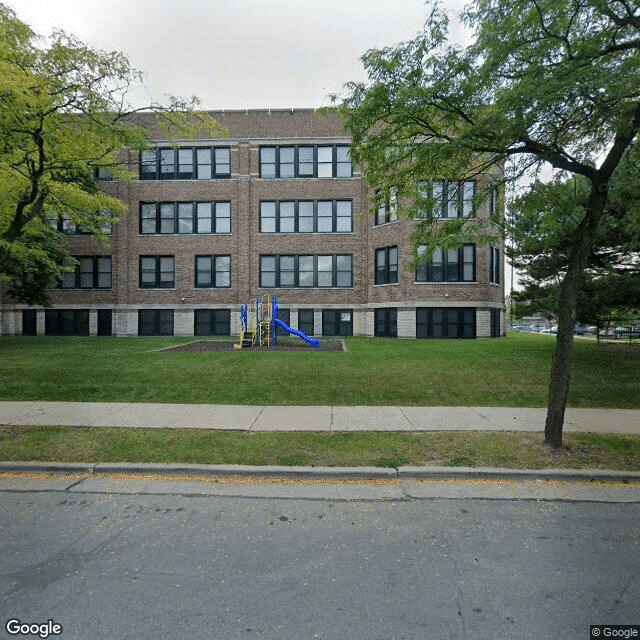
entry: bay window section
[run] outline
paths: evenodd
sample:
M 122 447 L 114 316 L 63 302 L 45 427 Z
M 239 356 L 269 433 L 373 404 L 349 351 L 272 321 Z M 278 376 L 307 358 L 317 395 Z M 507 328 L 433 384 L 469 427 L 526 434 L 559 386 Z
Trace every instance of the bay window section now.
M 398 251 L 397 246 L 377 249 L 375 253 L 375 285 L 386 284 L 397 284 L 398 280 Z
M 422 183 L 419 187 L 419 197 L 431 200 L 431 217 L 438 218 L 445 218 L 468 217 L 472 216 L 474 211 L 474 200 L 476 189 L 476 184 L 475 180 L 459 181 L 451 181 L 442 180 Z
M 475 282 L 475 244 L 466 244 L 457 249 L 444 250 L 440 247 L 436 248 L 430 260 L 419 264 L 416 270 L 415 282 Z M 424 253 L 426 247 L 422 246 L 418 250 L 419 254 Z

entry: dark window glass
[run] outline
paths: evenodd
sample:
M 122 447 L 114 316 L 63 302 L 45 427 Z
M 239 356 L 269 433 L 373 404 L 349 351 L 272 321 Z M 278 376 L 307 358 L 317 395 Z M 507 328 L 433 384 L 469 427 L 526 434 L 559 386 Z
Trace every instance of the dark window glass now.
M 174 288 L 174 256 L 140 256 L 140 288 Z
M 380 308 L 374 310 L 374 337 L 397 338 L 397 308 Z
M 138 334 L 141 336 L 172 336 L 174 332 L 174 310 L 138 310 Z
M 453 339 L 464 338 L 471 339 L 476 337 L 476 310 L 472 308 L 417 308 L 416 313 L 416 338 Z
M 314 325 L 314 309 L 298 309 L 298 329 L 303 332 L 310 336 L 314 335 L 315 330 Z
M 211 335 L 230 335 L 231 331 L 231 311 L 228 309 L 196 309 L 194 313 L 194 335 L 204 336 Z

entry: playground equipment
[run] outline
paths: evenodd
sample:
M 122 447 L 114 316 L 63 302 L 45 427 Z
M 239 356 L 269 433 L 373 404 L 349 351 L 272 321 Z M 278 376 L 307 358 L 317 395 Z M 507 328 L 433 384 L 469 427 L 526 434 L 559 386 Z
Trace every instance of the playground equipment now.
M 278 307 L 276 298 L 268 294 L 254 298 L 249 303 L 242 306 L 240 314 L 240 335 L 238 344 L 234 344 L 234 348 L 239 349 L 255 346 L 261 347 L 265 346 L 269 347 L 277 345 L 276 326 L 291 334 L 296 336 L 308 343 L 314 348 L 318 348 L 320 341 L 316 338 L 312 337 L 297 329 L 291 327 L 277 317 Z

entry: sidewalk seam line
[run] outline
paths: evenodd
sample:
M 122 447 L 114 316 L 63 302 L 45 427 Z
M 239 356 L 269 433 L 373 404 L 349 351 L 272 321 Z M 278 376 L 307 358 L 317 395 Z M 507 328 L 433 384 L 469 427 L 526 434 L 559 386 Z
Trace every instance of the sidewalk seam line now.
M 262 406 L 261 406 L 257 416 L 255 418 L 247 430 L 247 431 L 251 431 L 255 429 L 254 428 L 259 419 L 263 412 L 266 406 L 264 405 Z

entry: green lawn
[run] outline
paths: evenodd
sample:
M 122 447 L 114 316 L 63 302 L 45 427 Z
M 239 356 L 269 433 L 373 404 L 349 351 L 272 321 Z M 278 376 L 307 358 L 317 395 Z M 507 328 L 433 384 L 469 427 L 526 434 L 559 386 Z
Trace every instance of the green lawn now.
M 308 466 L 371 466 L 396 468 L 405 465 L 470 466 L 530 469 L 560 468 L 611 469 L 637 471 L 640 467 L 640 437 L 628 435 L 565 433 L 565 450 L 552 454 L 542 446 L 543 432 L 447 432 L 413 433 L 359 432 L 331 433 L 284 432 L 263 433 L 192 429 L 156 429 L 37 427 L 0 427 L 0 460 L 33 460 L 63 462 L 130 462 Z
M 347 339 L 348 352 L 309 351 L 293 353 L 280 351 L 204 353 L 164 352 L 157 349 L 196 340 L 192 338 L 88 338 L 0 337 L 0 400 L 80 401 L 297 405 L 346 405 L 507 406 L 526 407 L 545 406 L 554 338 L 532 334 L 515 334 L 502 339 L 464 341 Z M 576 339 L 570 405 L 580 407 L 640 408 L 640 353 L 620 352 L 597 346 L 591 341 Z

